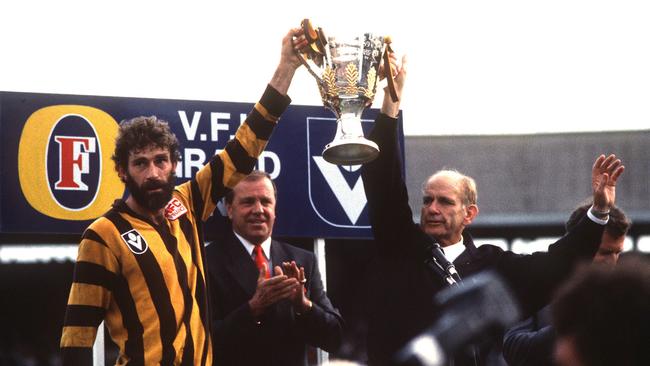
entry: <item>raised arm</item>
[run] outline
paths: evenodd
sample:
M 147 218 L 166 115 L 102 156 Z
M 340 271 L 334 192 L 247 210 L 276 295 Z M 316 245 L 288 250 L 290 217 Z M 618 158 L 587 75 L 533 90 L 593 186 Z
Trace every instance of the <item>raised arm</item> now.
M 525 314 L 530 314 L 548 303 L 552 293 L 555 289 L 571 272 L 578 261 L 590 261 L 598 249 L 602 239 L 602 234 L 608 219 L 608 212 L 615 202 L 615 190 L 618 180 L 624 169 L 620 160 L 613 155 L 607 157 L 600 155 L 592 166 L 592 193 L 594 204 L 588 212 L 573 229 L 555 243 L 551 245 L 546 253 L 540 252 L 524 256 L 506 253 L 498 267 L 506 277 L 517 294 Z
M 282 95 L 287 95 L 288 90 L 296 70 L 302 63 L 294 50 L 301 49 L 307 45 L 307 41 L 301 28 L 292 28 L 285 36 L 282 41 L 282 48 L 280 62 L 269 84 L 271 86 Z
M 293 49 L 304 46 L 305 41 L 299 28 L 289 30 L 282 41 L 280 61 L 273 76 L 260 100 L 256 103 L 244 122 L 238 129 L 234 138 L 227 143 L 225 148 L 211 159 L 209 163 L 200 170 L 192 181 L 177 188 L 186 197 L 191 197 L 193 204 L 202 220 L 206 220 L 211 214 L 219 200 L 245 176 L 251 172 L 255 165 L 259 156 L 264 150 L 281 115 L 291 102 L 287 92 L 296 70 L 301 64 Z
M 408 239 L 410 235 L 419 230 L 413 222 L 411 209 L 408 204 L 408 194 L 402 174 L 402 167 L 397 136 L 397 118 L 399 111 L 399 101 L 394 102 L 386 90 L 381 111 L 368 138 L 374 141 L 380 149 L 379 156 L 373 161 L 364 165 L 362 171 L 364 187 L 368 202 L 369 215 L 377 248 L 381 255 L 391 255 L 395 253 L 405 253 L 397 244 L 408 244 L 416 242 Z M 402 67 L 398 69 L 394 82 L 400 101 L 407 72 L 406 58 L 402 59 Z M 395 56 L 390 58 L 395 63 Z

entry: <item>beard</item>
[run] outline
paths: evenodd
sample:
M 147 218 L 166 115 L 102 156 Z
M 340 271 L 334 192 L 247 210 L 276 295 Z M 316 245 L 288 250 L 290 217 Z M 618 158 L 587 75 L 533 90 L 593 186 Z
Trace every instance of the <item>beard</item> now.
M 139 186 L 127 172 L 125 184 L 131 195 L 138 204 L 151 211 L 157 211 L 165 207 L 172 197 L 172 195 L 175 185 L 175 173 L 172 171 L 167 178 L 166 181 L 148 181 Z M 152 192 L 152 190 L 159 189 L 160 187 L 161 191 Z

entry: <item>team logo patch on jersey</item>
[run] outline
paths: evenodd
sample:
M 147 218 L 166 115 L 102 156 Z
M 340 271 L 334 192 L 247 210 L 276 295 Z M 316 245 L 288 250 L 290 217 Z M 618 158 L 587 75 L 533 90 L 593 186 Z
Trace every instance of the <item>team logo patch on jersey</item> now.
M 180 200 L 174 197 L 167 205 L 165 209 L 165 216 L 170 220 L 175 220 L 186 213 L 187 213 L 186 207 L 182 204 Z
M 142 254 L 146 252 L 148 248 L 148 245 L 143 236 L 134 229 L 120 235 L 129 248 L 134 254 Z

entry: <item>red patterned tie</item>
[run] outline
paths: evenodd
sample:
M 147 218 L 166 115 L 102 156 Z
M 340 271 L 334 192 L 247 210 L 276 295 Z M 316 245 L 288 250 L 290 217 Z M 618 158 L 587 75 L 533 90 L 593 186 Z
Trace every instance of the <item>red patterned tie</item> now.
M 255 245 L 254 249 L 255 257 L 255 261 L 257 268 L 261 271 L 265 264 L 267 267 L 267 269 L 265 278 L 268 279 L 270 278 L 270 269 L 268 269 L 268 262 L 261 247 L 261 245 Z

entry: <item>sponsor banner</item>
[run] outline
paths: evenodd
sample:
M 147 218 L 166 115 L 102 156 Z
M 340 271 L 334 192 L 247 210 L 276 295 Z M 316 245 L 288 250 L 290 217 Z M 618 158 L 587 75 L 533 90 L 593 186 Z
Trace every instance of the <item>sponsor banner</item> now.
M 90 222 L 107 211 L 114 200 L 125 195 L 124 186 L 117 176 L 111 158 L 119 121 L 141 115 L 155 115 L 169 122 L 181 145 L 181 158 L 176 171 L 179 183 L 188 180 L 216 152 L 231 138 L 252 107 L 252 103 L 237 103 L 45 94 L 0 92 L 0 195 L 0 231 L 19 233 L 81 233 Z M 335 166 L 322 159 L 322 149 L 335 135 L 336 121 L 331 112 L 319 106 L 290 106 L 283 115 L 266 149 L 259 159 L 257 168 L 269 173 L 278 187 L 277 219 L 273 235 L 336 238 L 370 238 L 371 233 L 367 216 L 366 200 L 360 175 L 360 166 Z M 221 204 L 206 228 L 207 234 L 223 225 Z M 363 127 L 367 135 L 372 127 L 377 110 L 369 110 L 364 114 Z M 166 208 L 169 218 L 181 215 L 184 209 L 171 204 Z M 133 234 L 128 239 L 135 251 L 144 248 Z M 400 119 L 400 137 L 403 147 L 403 136 Z

